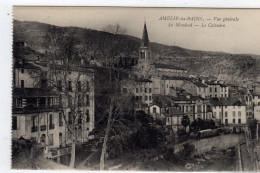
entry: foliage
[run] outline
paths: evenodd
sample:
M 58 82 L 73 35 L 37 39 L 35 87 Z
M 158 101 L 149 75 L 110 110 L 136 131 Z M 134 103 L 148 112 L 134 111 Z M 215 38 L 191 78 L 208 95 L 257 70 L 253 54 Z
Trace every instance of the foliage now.
M 186 160 L 192 158 L 195 150 L 195 146 L 193 144 L 187 143 L 185 144 L 183 144 L 183 148 L 180 152 L 179 155 L 183 160 Z
M 191 126 L 191 131 L 195 133 L 201 130 L 211 129 L 215 129 L 216 128 L 215 124 L 213 120 L 208 120 L 210 121 L 199 119 L 201 118 L 199 118 L 195 120 L 191 123 L 190 128 Z
M 181 123 L 183 126 L 186 133 L 186 128 L 190 123 L 189 117 L 186 115 L 185 114 L 181 120 Z
M 161 142 L 165 140 L 164 137 L 163 130 L 159 128 L 158 128 L 153 124 L 155 124 L 153 120 L 150 116 L 146 114 L 142 111 L 140 111 L 136 113 L 136 125 L 134 119 L 129 119 L 129 121 L 125 126 L 126 130 L 121 130 L 119 135 L 111 135 L 109 140 L 108 141 L 108 150 L 107 150 L 109 158 L 114 158 L 123 153 L 128 151 L 132 151 L 140 149 L 142 149 L 157 148 Z M 117 128 L 121 129 L 122 127 L 118 126 L 114 126 L 113 129 L 114 132 Z M 133 123 L 136 128 L 136 129 L 131 126 Z M 130 118 L 132 116 L 126 115 Z

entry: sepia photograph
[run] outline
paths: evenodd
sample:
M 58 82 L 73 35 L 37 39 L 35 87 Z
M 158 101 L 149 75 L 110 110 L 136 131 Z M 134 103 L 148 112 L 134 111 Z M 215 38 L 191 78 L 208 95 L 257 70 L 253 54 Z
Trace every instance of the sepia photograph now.
M 123 171 L 197 171 L 260 171 L 260 36 L 260 9 L 196 8 L 106 7 L 38 6 L 13 6 L 12 47 L 12 88 L 11 123 L 11 170 L 52 170 Z

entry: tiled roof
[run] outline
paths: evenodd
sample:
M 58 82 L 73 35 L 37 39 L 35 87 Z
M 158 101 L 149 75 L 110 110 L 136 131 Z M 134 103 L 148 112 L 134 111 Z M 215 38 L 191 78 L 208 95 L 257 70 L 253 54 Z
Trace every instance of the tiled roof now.
M 207 87 L 207 85 L 202 83 L 203 82 L 193 82 L 196 86 L 201 87 Z
M 163 80 L 191 80 L 189 78 L 185 77 L 171 76 L 164 76 L 163 74 L 162 79 Z
M 232 98 L 214 98 L 210 99 L 210 103 L 214 106 L 246 106 L 246 104 L 242 101 L 235 97 L 230 97 Z
M 155 68 L 162 68 L 169 69 L 182 70 L 187 70 L 173 65 L 168 64 L 154 63 L 156 64 L 152 64 L 155 65 Z
M 189 98 L 186 96 L 180 95 L 182 96 L 174 97 L 173 100 L 176 101 L 195 101 L 199 99 L 201 100 L 205 100 L 201 97 L 199 96 L 190 96 L 190 98 Z

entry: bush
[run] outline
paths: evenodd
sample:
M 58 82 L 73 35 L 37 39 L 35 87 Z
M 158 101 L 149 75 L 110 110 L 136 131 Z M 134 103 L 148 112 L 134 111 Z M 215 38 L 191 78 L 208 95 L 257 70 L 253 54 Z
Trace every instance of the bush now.
M 179 155 L 182 159 L 186 160 L 192 158 L 194 156 L 195 146 L 193 144 L 187 143 L 185 144 L 183 144 L 183 148 L 180 152 Z

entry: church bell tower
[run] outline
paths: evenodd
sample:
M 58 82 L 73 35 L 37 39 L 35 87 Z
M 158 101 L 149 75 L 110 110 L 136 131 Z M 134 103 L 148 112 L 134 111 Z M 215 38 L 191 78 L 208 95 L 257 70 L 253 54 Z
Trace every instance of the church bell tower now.
M 139 49 L 139 60 L 144 59 L 151 59 L 151 50 L 149 41 L 147 29 L 146 25 L 146 21 L 144 24 L 144 26 L 142 40 L 141 47 Z

